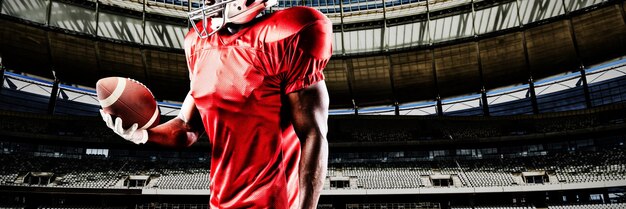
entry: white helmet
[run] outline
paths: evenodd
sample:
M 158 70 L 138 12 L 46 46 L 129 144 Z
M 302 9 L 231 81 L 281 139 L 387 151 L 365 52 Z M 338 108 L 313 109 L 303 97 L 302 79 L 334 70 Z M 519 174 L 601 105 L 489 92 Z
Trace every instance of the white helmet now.
M 188 13 L 189 20 L 194 29 L 201 38 L 205 38 L 215 33 L 228 23 L 244 24 L 250 21 L 260 14 L 263 10 L 276 4 L 278 0 L 202 0 L 202 4 L 201 7 Z M 211 17 L 211 25 L 212 33 L 207 33 L 207 19 Z M 195 25 L 196 21 L 202 21 L 202 29 L 200 29 Z

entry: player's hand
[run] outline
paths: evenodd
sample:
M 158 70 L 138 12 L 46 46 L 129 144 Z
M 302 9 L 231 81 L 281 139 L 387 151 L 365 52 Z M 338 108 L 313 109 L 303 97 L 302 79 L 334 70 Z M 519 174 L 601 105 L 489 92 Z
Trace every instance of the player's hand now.
M 100 110 L 101 117 L 105 122 L 107 127 L 113 130 L 117 134 L 123 138 L 136 144 L 145 144 L 148 140 L 148 135 L 147 131 L 142 129 L 138 130 L 138 123 L 133 124 L 130 128 L 126 129 L 122 128 L 122 119 L 119 117 L 117 117 L 114 122 L 111 115 L 106 113 L 102 110 Z

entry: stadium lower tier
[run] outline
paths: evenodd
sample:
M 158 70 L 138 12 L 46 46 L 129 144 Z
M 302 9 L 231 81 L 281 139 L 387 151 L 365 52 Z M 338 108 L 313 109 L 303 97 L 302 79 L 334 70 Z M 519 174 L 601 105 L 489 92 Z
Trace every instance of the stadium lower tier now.
M 360 209 L 364 208 L 373 209 L 429 209 L 435 209 L 442 208 L 437 205 L 432 204 L 428 205 L 415 203 L 379 203 L 377 204 L 350 204 L 345 208 L 350 209 Z M 588 204 L 566 205 L 553 205 L 547 206 L 547 209 L 621 209 L 626 208 L 626 203 L 615 203 L 613 204 Z M 136 205 L 135 209 L 153 209 L 157 208 L 162 209 L 208 209 L 208 205 L 204 204 L 163 204 L 161 205 L 149 204 L 143 205 Z M 451 209 L 535 209 L 539 207 L 531 206 L 526 206 L 498 205 L 496 206 L 452 206 Z M 51 207 L 47 206 L 43 206 L 36 209 L 126 209 L 126 207 L 110 207 L 76 206 L 59 207 L 55 206 Z M 333 205 L 326 204 L 322 204 L 317 207 L 319 209 L 334 209 Z M 12 206 L 10 207 L 0 207 L 3 209 L 26 209 L 22 206 Z
M 453 159 L 407 160 L 403 162 L 357 162 L 353 161 L 340 163 L 336 160 L 331 159 L 324 189 L 328 193 L 347 191 L 370 191 L 389 190 L 393 192 L 435 188 L 467 188 L 504 188 L 549 186 L 560 186 L 579 183 L 591 187 L 606 187 L 626 183 L 626 153 L 622 146 L 609 150 L 554 153 L 538 156 L 524 156 L 518 157 L 500 156 L 496 158 L 474 159 Z M 208 161 L 150 161 L 131 159 L 115 159 L 85 155 L 78 158 L 43 157 L 22 153 L 0 153 L 0 186 L 72 188 L 134 189 L 197 190 L 208 192 L 210 167 Z
M 531 204 L 522 204 L 518 205 L 510 204 L 488 205 L 458 206 L 453 205 L 447 208 L 454 209 L 621 209 L 626 208 L 626 203 L 578 203 L 580 204 L 564 205 L 549 205 L 537 207 Z M 353 203 L 344 205 L 346 209 L 437 209 L 446 208 L 438 203 L 422 202 L 417 203 L 363 203 L 355 204 Z M 209 209 L 209 204 L 203 204 L 150 203 L 145 204 L 138 204 L 134 205 L 134 209 Z M 127 209 L 130 207 L 118 206 L 57 206 L 59 205 L 51 206 L 44 205 L 36 207 L 36 209 Z M 320 204 L 316 207 L 319 209 L 333 209 L 344 208 L 342 207 L 338 207 L 332 204 Z M 27 209 L 27 206 L 0 206 L 0 209 Z

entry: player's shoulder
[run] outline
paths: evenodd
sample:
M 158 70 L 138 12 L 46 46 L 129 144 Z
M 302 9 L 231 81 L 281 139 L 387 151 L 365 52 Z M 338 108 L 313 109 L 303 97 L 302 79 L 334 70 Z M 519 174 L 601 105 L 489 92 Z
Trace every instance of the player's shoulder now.
M 300 6 L 291 7 L 274 13 L 273 18 L 280 19 L 282 23 L 286 26 L 305 26 L 309 24 L 313 23 L 317 21 L 325 21 L 330 22 L 330 20 L 322 13 L 316 9 L 311 7 Z
M 324 25 L 328 25 L 328 30 L 332 30 L 332 24 L 330 20 L 322 13 L 314 8 L 301 6 L 295 6 L 297 7 L 292 7 L 272 13 L 267 18 L 262 21 L 266 27 L 268 26 L 274 29 L 272 35 L 277 37 L 270 38 L 275 40 L 287 37 L 299 33 L 303 30 L 309 26 L 319 24 Z

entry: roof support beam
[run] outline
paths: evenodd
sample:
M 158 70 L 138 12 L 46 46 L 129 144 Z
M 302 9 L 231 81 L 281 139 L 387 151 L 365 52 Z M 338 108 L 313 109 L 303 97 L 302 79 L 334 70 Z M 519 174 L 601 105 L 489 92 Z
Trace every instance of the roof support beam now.
M 385 55 L 384 54 L 385 59 L 389 60 L 388 61 L 389 67 L 389 77 L 392 95 L 392 99 L 393 103 L 391 103 L 395 106 L 397 106 L 398 103 L 397 98 L 395 87 L 394 78 L 394 66 L 389 54 Z
M 59 85 L 60 81 L 55 77 L 53 85 L 51 93 L 50 91 L 50 96 L 48 104 L 47 113 L 47 114 L 52 115 L 54 114 L 56 103 L 59 92 Z
M 432 73 L 434 81 L 434 90 L 435 88 L 434 96 L 436 103 L 436 112 L 438 116 L 443 116 L 443 111 L 440 94 L 439 93 L 438 81 L 437 76 L 436 64 L 435 60 L 436 60 L 435 54 L 434 52 L 435 50 L 433 46 L 433 40 L 430 34 L 431 25 L 429 0 L 426 1 L 426 4 L 427 23 L 427 28 L 429 47 L 430 52 L 431 50 L 431 55 Z
M 389 76 L 392 94 L 392 98 L 393 104 L 396 110 L 395 111 L 395 115 L 399 115 L 398 104 L 394 81 L 393 64 L 389 54 L 387 54 L 383 56 L 388 60 L 389 68 Z M 386 6 L 386 1 L 382 0 L 383 6 L 383 22 L 381 30 L 381 49 L 383 52 L 387 52 L 389 50 L 389 46 L 385 44 L 385 35 L 387 27 Z
M 531 100 L 531 104 L 533 111 L 534 115 L 539 113 L 538 105 L 535 92 L 533 76 L 532 75 L 532 71 L 529 59 L 528 51 L 527 49 L 526 32 L 522 30 L 523 41 L 523 45 L 525 60 L 526 65 L 529 75 L 528 81 L 529 85 L 529 92 Z
M 435 97 L 435 101 L 437 102 L 436 111 L 438 116 L 443 116 L 443 111 L 440 94 L 439 93 L 438 81 L 437 76 L 437 72 L 435 52 L 434 48 L 431 47 L 430 52 L 431 50 L 431 55 L 432 59 L 431 64 L 432 62 L 432 73 L 434 81 Z
M 520 6 L 519 1 L 521 0 L 516 0 L 517 13 L 517 17 L 519 25 L 522 35 L 522 41 L 524 56 L 525 63 L 528 73 L 528 86 L 529 84 L 528 94 L 531 100 L 531 104 L 532 108 L 534 114 L 538 114 L 539 110 L 535 91 L 533 78 L 532 74 L 532 70 L 529 59 L 527 44 L 526 35 L 526 31 L 523 29 L 524 27 L 523 21 L 522 21 L 520 13 Z
M 400 115 L 399 103 L 397 101 L 395 102 L 394 103 L 394 115 L 398 116 L 399 115 Z
M 98 40 L 95 40 L 94 42 L 94 46 L 96 58 L 96 66 L 97 72 L 98 77 L 103 77 L 101 69 L 101 58 L 100 49 L 99 45 L 100 45 Z M 92 35 L 95 37 L 99 36 L 98 35 L 99 27 L 99 16 L 100 11 L 99 6 L 99 0 L 96 0 L 95 3 L 95 24 L 96 22 L 95 30 L 95 34 Z
M 347 72 L 347 76 L 348 84 L 349 89 L 352 100 L 353 107 L 355 112 L 355 115 L 358 115 L 358 103 L 355 97 L 354 89 L 353 87 L 354 73 L 353 68 L 354 70 L 353 63 L 351 60 L 342 59 L 345 64 Z
M 354 77 L 353 72 L 353 66 L 351 61 L 346 60 L 346 58 L 342 58 L 343 65 L 346 72 L 349 91 L 352 103 L 355 113 L 355 115 L 358 115 L 358 107 L 353 90 L 353 84 L 352 82 Z M 343 0 L 336 0 L 339 1 L 340 13 L 340 24 L 341 46 L 341 52 L 344 57 L 345 57 L 346 53 L 345 46 L 345 41 L 344 34 L 345 36 L 344 25 L 344 17 Z
M 435 100 L 436 100 L 436 111 L 438 116 L 443 116 L 442 100 L 440 96 L 438 94 Z
M 529 87 L 528 91 L 529 97 L 530 95 L 532 109 L 534 114 L 538 114 L 539 112 L 538 104 L 535 90 L 534 83 L 532 76 L 528 79 Z
M 588 86 L 585 73 L 585 66 L 581 56 L 580 53 L 579 47 L 577 43 L 577 38 L 575 32 L 573 23 L 572 18 L 573 17 L 569 16 L 570 12 L 565 5 L 565 0 L 562 0 L 563 6 L 564 12 L 565 10 L 565 15 L 568 16 L 568 27 L 572 41 L 573 46 L 575 51 L 577 60 L 579 63 L 579 72 L 581 76 L 582 86 L 584 94 L 585 100 L 585 104 L 586 108 L 591 108 L 591 100 Z
M 50 93 L 47 110 L 47 114 L 51 115 L 54 114 L 57 99 L 59 92 L 59 84 L 60 82 L 56 75 L 56 73 L 54 70 L 53 59 L 51 47 L 51 40 L 50 36 L 49 31 L 46 31 L 47 45 L 49 66 L 51 70 L 54 80 L 52 89 Z M 52 0 L 49 0 L 46 12 L 46 26 L 50 26 L 50 20 L 51 12 Z
M 52 0 L 48 0 L 48 3 L 46 11 L 46 26 L 48 26 L 49 28 L 50 25 L 51 8 L 52 6 Z
M 4 79 L 5 69 L 2 63 L 2 58 L 0 55 L 0 92 L 2 91 L 4 84 Z
M 486 92 L 485 82 L 482 64 L 482 60 L 480 50 L 480 45 L 478 40 L 474 42 L 476 47 L 477 53 L 477 59 L 480 81 L 481 88 L 480 90 L 481 98 L 480 103 L 482 107 L 482 111 L 484 116 L 489 116 L 490 114 L 488 102 Z M 475 4 L 474 0 L 471 1 L 472 13 L 472 25 L 474 38 L 477 38 L 478 35 L 476 27 L 476 19 Z
M 145 45 L 146 31 L 146 12 L 147 0 L 143 0 L 142 9 L 142 29 L 143 35 L 142 33 L 141 44 L 144 45 Z
M 585 102 L 586 108 L 591 108 L 592 106 L 592 105 L 589 88 L 588 83 L 586 77 L 586 72 L 584 66 L 580 66 L 579 73 L 580 73 L 580 77 L 582 84 L 583 91 L 585 99 Z
M 476 18 L 475 9 L 475 5 L 474 0 L 471 0 L 471 5 L 472 21 L 472 32 L 475 39 L 477 36 L 476 28 L 475 26 Z
M 381 47 L 381 51 L 384 52 L 388 51 L 388 46 L 385 45 L 385 35 L 387 26 L 386 9 L 385 0 L 382 0 L 383 8 L 383 21 L 381 29 L 381 38 L 380 42 Z
M 346 54 L 345 47 L 345 36 L 344 38 L 345 33 L 344 28 L 344 15 L 343 4 L 343 0 L 338 0 L 340 4 L 339 3 L 340 9 L 340 26 L 341 44 L 341 51 L 343 56 L 347 55 Z
M 95 21 L 96 25 L 95 28 L 95 32 L 94 36 L 96 37 L 98 36 L 99 28 L 99 19 L 100 13 L 99 4 L 99 0 L 94 1 L 96 2 L 95 13 Z
M 477 60 L 479 73 L 481 89 L 479 90 L 481 94 L 481 104 L 484 116 L 489 116 L 490 114 L 488 102 L 487 102 L 485 82 L 482 65 L 482 61 L 480 51 L 480 46 L 478 41 L 476 41 L 475 44 L 477 52 Z
M 430 36 L 431 22 L 430 15 L 429 0 L 427 0 L 426 3 L 426 9 L 427 22 L 426 26 L 427 28 L 426 30 L 428 38 L 428 42 L 429 46 L 431 46 L 433 45 L 433 41 L 431 35 Z
M 383 6 L 383 22 L 381 30 L 381 50 L 384 52 L 388 51 L 388 45 L 385 44 L 385 38 L 387 26 L 386 7 L 386 1 L 382 0 Z M 394 78 L 393 68 L 393 64 L 389 54 L 386 54 L 385 57 L 388 61 L 389 67 L 389 76 L 392 94 L 392 98 L 394 106 L 397 102 L 397 99 L 395 91 Z
M 480 92 L 481 94 L 481 103 L 480 103 L 482 107 L 483 115 L 486 116 L 490 116 L 490 112 L 489 108 L 487 95 L 484 86 L 483 87 Z
M 140 52 L 142 60 L 143 67 L 145 80 L 143 81 L 144 83 L 149 85 L 151 83 L 150 82 L 147 64 L 146 49 L 144 49 L 146 36 L 146 12 L 147 0 L 143 0 L 142 22 L 142 33 L 143 31 L 141 42 L 142 46 L 140 50 Z
M 48 57 L 49 66 L 53 77 L 54 79 L 52 90 L 51 90 L 47 109 L 47 113 L 50 115 L 54 114 L 57 99 L 59 92 L 59 86 L 60 82 L 58 78 L 54 69 L 52 50 L 51 44 L 50 31 L 46 31 L 45 34 L 46 34 Z M 46 13 L 46 26 L 50 27 L 50 18 L 51 14 L 52 0 L 48 0 L 48 3 Z

